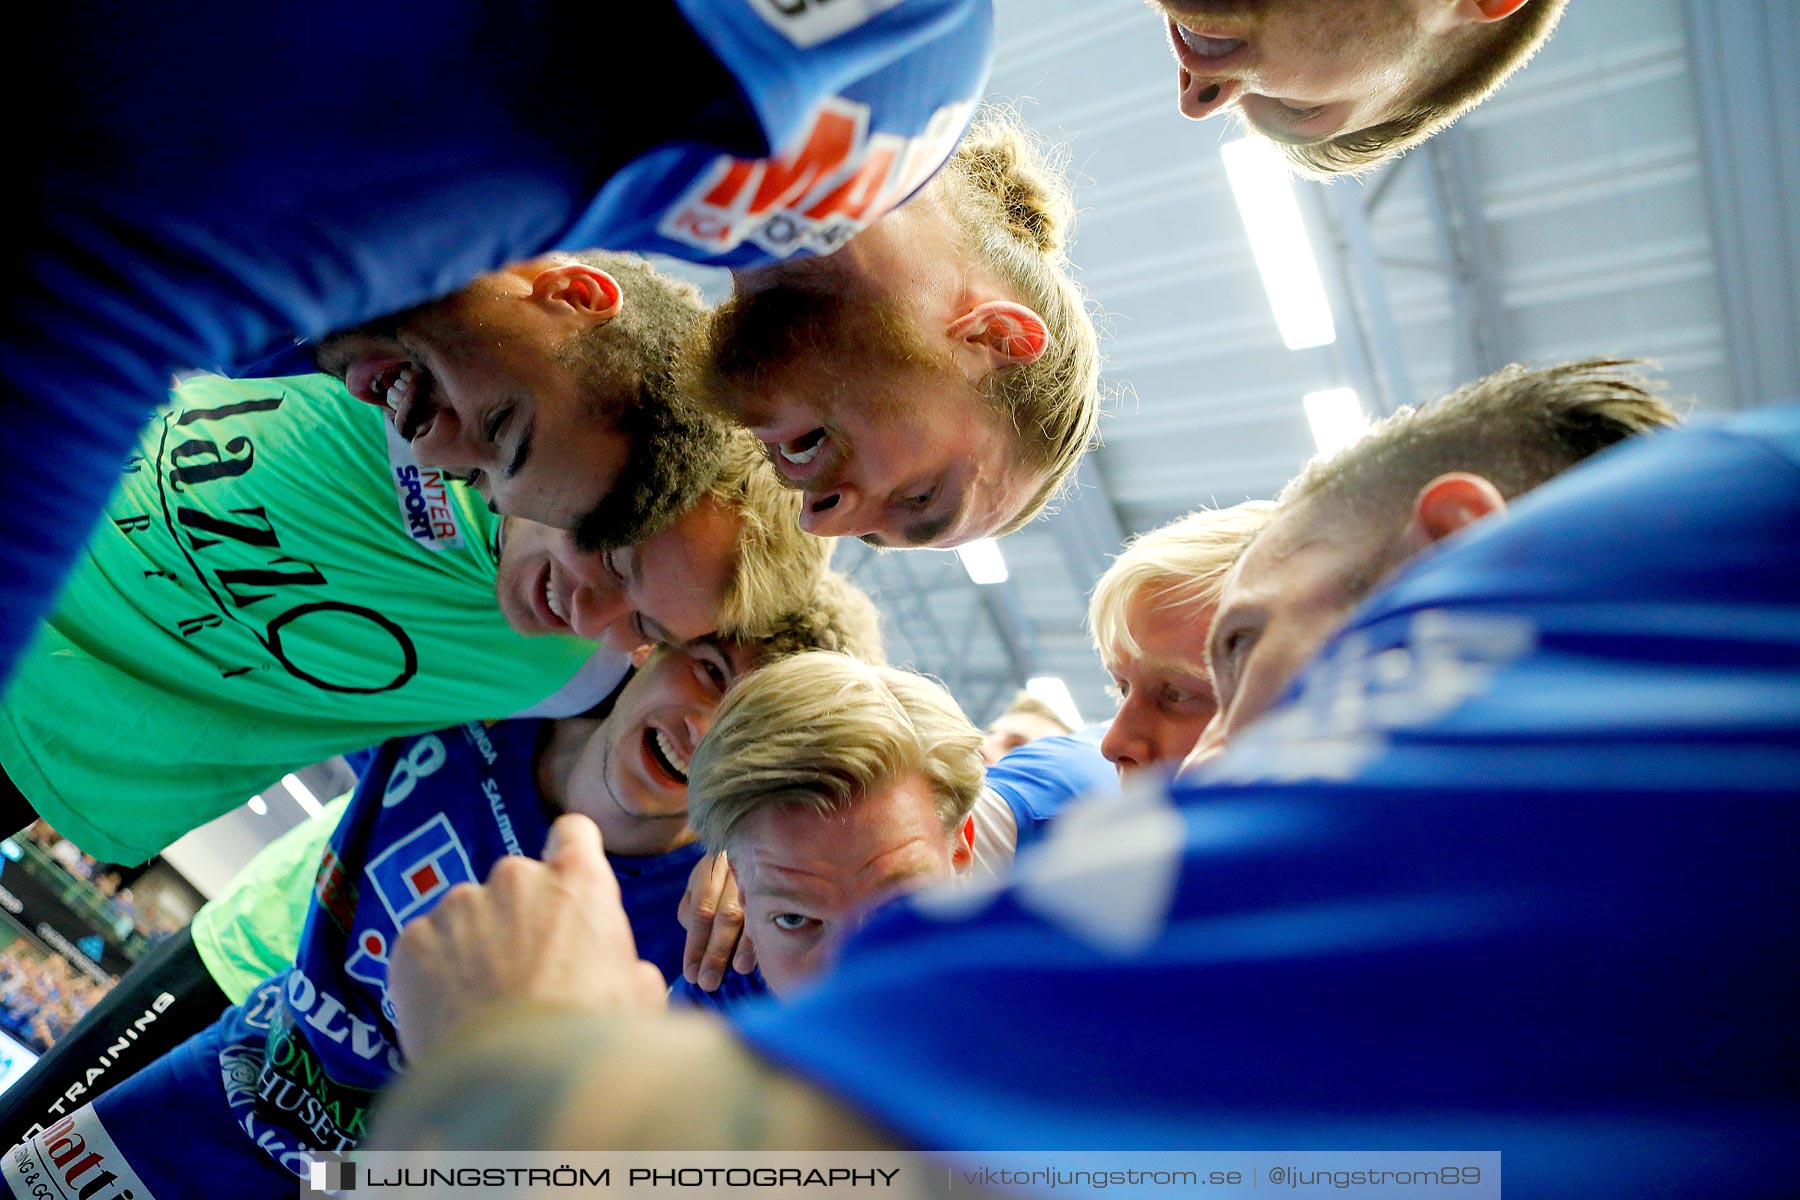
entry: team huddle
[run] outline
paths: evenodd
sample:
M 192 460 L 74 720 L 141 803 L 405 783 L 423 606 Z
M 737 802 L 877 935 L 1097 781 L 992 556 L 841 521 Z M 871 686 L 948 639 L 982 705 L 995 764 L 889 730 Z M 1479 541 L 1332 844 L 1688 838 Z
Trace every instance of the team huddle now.
M 1109 722 L 1079 730 L 1025 697 L 984 732 L 937 680 L 887 661 L 873 602 L 830 562 L 838 536 L 901 552 L 1013 533 L 1064 496 L 1102 428 L 1101 337 L 1067 255 L 1075 209 L 1060 157 L 1014 115 L 979 106 L 993 41 L 987 0 L 785 5 L 670 0 L 632 14 L 450 4 L 409 65 L 332 38 L 335 4 L 295 14 L 292 44 L 272 48 L 224 9 L 51 31 L 124 81 L 71 101 L 67 119 L 128 171 L 50 145 L 32 160 L 47 188 L 1 363 L 14 433 L 37 447 L 9 494 L 82 515 L 9 533 L 0 803 L 9 831 L 40 817 L 89 855 L 135 864 L 295 770 L 347 754 L 355 789 L 268 849 L 0 1099 L 1 1179 L 15 1196 L 289 1195 L 317 1160 L 365 1145 L 489 1148 L 1500 1148 L 1526 1192 L 1643 1195 L 1730 1143 L 1746 1194 L 1768 1193 L 1794 1121 L 1792 795 L 1800 770 L 1800 413 L 1778 408 L 1689 429 L 1641 364 L 1612 357 L 1502 370 L 1382 420 L 1349 448 L 1311 460 L 1275 499 L 1201 510 L 1131 537 L 1090 592 L 1089 629 L 1120 704 Z M 1418 144 L 1488 96 L 1550 36 L 1567 0 L 1158 1 L 1186 117 L 1231 112 L 1311 175 L 1358 171 Z M 299 71 L 329 46 L 341 91 L 270 96 L 223 113 L 158 56 L 200 27 Z M 596 117 L 573 80 L 536 81 L 508 53 L 592 36 L 656 46 L 668 78 Z M 648 252 L 731 269 L 732 295 L 713 306 Z M 430 67 L 480 76 L 438 105 L 402 85 Z M 1673 1149 L 1594 1182 L 1625 1143 L 1647 1137 Z

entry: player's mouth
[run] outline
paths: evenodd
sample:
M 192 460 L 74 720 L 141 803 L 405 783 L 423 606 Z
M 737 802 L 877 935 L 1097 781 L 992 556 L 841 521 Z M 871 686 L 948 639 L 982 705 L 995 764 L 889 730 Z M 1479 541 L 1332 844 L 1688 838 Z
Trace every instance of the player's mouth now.
M 1250 54 L 1248 43 L 1240 39 L 1198 32 L 1171 20 L 1169 24 L 1171 46 L 1178 63 L 1179 88 L 1184 114 L 1194 116 L 1215 100 L 1220 84 L 1212 78 L 1215 74 L 1243 66 Z M 1203 82 L 1203 86 L 1196 88 L 1196 82 Z
M 1242 39 L 1200 33 L 1176 22 L 1171 22 L 1171 31 L 1180 46 L 1199 58 L 1213 64 L 1228 57 L 1247 43 Z
M 559 586 L 558 574 L 553 560 L 546 562 L 539 574 L 535 577 L 528 591 L 528 596 L 534 615 L 541 626 L 552 631 L 565 631 L 571 629 L 571 624 L 568 615 L 570 597 L 563 594 Z
M 793 486 L 804 487 L 817 481 L 831 466 L 835 458 L 838 442 L 828 430 L 821 426 L 786 440 L 765 443 L 776 471 Z
M 412 442 L 427 434 L 440 413 L 434 378 L 425 367 L 409 359 L 393 356 L 363 359 L 349 365 L 345 378 L 347 387 L 358 399 L 386 408 L 395 428 L 406 441 Z
M 645 758 L 651 768 L 652 778 L 669 787 L 685 788 L 688 783 L 688 771 L 692 749 L 674 735 L 655 725 L 647 725 L 643 737 L 643 749 Z

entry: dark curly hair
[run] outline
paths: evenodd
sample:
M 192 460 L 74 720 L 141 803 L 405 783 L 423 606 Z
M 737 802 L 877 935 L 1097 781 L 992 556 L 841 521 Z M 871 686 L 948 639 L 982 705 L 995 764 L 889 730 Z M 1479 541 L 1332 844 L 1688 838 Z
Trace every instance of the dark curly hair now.
M 558 356 L 582 380 L 595 420 L 615 419 L 632 441 L 632 451 L 613 488 L 575 525 L 575 541 L 584 550 L 600 550 L 635 544 L 662 531 L 709 488 L 725 463 L 727 427 L 687 396 L 677 380 L 677 367 L 687 346 L 698 337 L 708 310 L 696 286 L 659 272 L 638 255 L 588 250 L 572 256 L 615 277 L 626 299 L 617 318 L 564 340 Z

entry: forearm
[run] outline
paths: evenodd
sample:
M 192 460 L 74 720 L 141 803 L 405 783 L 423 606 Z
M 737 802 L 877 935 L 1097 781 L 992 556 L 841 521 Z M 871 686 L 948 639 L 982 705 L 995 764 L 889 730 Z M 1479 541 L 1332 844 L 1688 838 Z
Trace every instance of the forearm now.
M 386 1149 L 498 1149 L 537 1150 L 678 1149 L 741 1150 L 890 1149 L 894 1141 L 845 1109 L 836 1099 L 753 1056 L 720 1023 L 702 1014 L 615 1018 L 512 1009 L 497 1015 L 408 1072 L 380 1104 L 370 1145 Z

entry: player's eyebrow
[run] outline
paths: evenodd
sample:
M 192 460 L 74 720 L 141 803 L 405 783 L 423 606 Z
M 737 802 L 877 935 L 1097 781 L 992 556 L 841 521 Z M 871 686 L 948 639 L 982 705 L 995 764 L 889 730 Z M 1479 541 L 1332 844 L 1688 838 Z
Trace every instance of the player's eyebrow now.
M 907 527 L 902 534 L 906 542 L 914 547 L 931 544 L 946 531 L 956 525 L 962 517 L 962 505 L 949 512 L 926 519 Z

